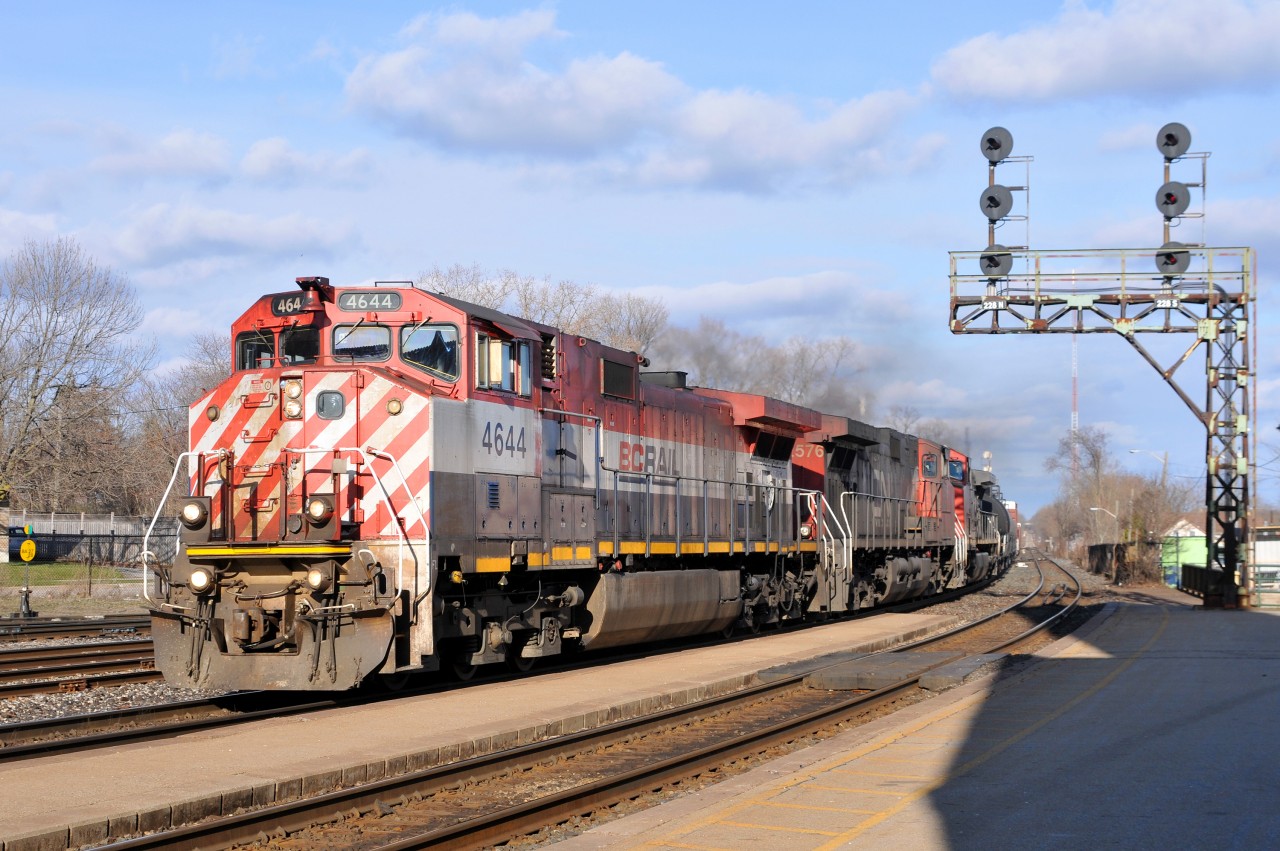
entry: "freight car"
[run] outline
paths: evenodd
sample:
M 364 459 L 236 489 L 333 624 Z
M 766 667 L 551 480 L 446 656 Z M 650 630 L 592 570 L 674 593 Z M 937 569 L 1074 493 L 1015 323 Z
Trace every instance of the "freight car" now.
M 983 577 L 1014 557 L 1009 524 L 993 477 L 971 474 L 967 457 L 938 443 L 757 395 L 686 386 L 684 373 L 647 373 L 645 358 L 555 328 L 408 286 L 333 287 L 325 277 L 298 278 L 298 290 L 263 296 L 232 325 L 232 375 L 190 408 L 190 444 L 170 482 L 184 481 L 177 554 L 171 566 L 148 561 L 144 590 L 152 615 L 157 664 L 170 682 L 209 688 L 349 689 L 371 679 L 446 668 L 465 679 L 481 665 L 503 662 L 522 670 L 541 657 L 849 612 L 921 596 Z

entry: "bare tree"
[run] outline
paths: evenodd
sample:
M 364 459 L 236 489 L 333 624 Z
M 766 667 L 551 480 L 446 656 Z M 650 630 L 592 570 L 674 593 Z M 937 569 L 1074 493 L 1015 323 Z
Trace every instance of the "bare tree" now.
M 131 455 L 127 485 L 131 500 L 140 506 L 139 511 L 146 514 L 154 511 L 162 496 L 181 453 L 189 449 L 189 407 L 231 374 L 230 339 L 228 334 L 198 333 L 191 338 L 187 347 L 185 364 L 161 376 L 148 376 L 137 384 L 129 399 L 129 417 L 126 421 Z M 175 497 L 185 496 L 185 489 L 176 489 Z
M 493 309 L 501 309 L 515 291 L 516 276 L 503 274 L 496 277 L 490 276 L 477 264 L 468 267 L 456 264 L 443 271 L 437 266 L 419 276 L 416 283 L 417 287 Z
M 6 403 L 0 407 L 0 489 L 15 486 L 17 503 L 29 505 L 39 497 L 31 487 L 44 479 L 40 467 L 54 457 L 63 464 L 71 435 L 108 434 L 115 430 L 121 395 L 150 367 L 154 346 L 136 334 L 144 312 L 127 280 L 110 269 L 98 266 L 73 239 L 61 238 L 47 242 L 28 242 L 0 265 L 0 397 Z M 86 487 L 81 475 L 68 471 L 78 487 Z M 62 488 L 48 497 L 63 502 Z
M 668 312 L 662 301 L 630 294 L 618 295 L 602 290 L 594 284 L 562 280 L 553 283 L 549 277 L 538 278 L 507 270 L 489 273 L 477 264 L 469 266 L 454 265 L 445 270 L 436 267 L 419 275 L 416 285 L 424 289 L 555 327 L 567 333 L 589 337 L 613 346 L 643 354 L 666 327 Z
M 668 310 L 661 300 L 648 298 L 628 293 L 623 295 L 605 294 L 602 299 L 601 340 L 607 344 L 625 350 L 646 354 L 667 326 L 669 315 Z
M 865 418 L 874 399 L 858 377 L 860 373 L 858 344 L 847 338 L 796 337 L 772 343 L 760 335 L 750 335 L 728 328 L 723 322 L 703 316 L 695 328 L 669 328 L 654 347 L 654 362 L 665 368 L 687 371 L 693 384 L 727 390 L 758 393 L 830 413 Z

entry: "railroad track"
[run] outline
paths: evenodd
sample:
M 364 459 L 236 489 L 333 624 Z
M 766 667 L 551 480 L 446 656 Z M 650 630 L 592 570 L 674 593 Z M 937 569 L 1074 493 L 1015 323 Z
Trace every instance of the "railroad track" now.
M 917 696 L 923 670 L 874 692 L 830 692 L 807 687 L 804 675 L 786 677 L 722 697 L 609 726 L 312 797 L 112 844 L 112 849 L 221 847 L 268 838 L 274 848 L 344 847 L 374 849 L 486 847 L 668 787 L 721 772 L 726 766 L 798 744 Z M 1036 560 L 1042 578 L 1037 588 L 996 615 L 893 651 L 898 654 L 927 647 L 952 660 L 979 653 L 1006 652 L 1032 641 L 1067 615 L 1080 599 L 1080 588 L 1073 576 L 1046 560 Z
M 154 655 L 151 639 L 130 640 L 85 644 L 0 648 L 0 698 L 88 689 L 104 685 L 152 681 L 161 677 L 154 669 Z
M 108 615 L 82 618 L 49 617 L 43 618 L 18 618 L 10 617 L 0 618 L 0 642 L 9 642 L 48 638 L 103 637 L 125 633 L 142 635 L 150 633 L 150 617 L 143 615 Z
M 0 725 L 0 763 L 161 738 L 273 717 L 299 714 L 386 699 L 424 695 L 453 687 L 452 683 L 435 683 L 381 695 L 364 693 L 339 694 L 322 700 L 301 702 L 278 693 L 240 692 L 228 695 L 49 718 Z M 80 681 L 73 677 L 24 686 L 16 685 L 7 693 L 3 673 L 6 659 L 16 662 L 24 657 L 16 650 L 10 651 L 0 647 L 0 698 L 24 694 L 62 692 L 92 687 L 129 684 L 139 679 Z M 568 663 L 546 666 L 547 671 L 619 662 L 652 655 L 662 650 L 652 645 L 642 648 L 607 651 L 591 660 L 575 659 Z M 923 600 L 909 601 L 882 609 L 877 612 L 912 612 L 936 603 L 949 601 L 988 587 L 991 578 L 977 584 L 953 589 Z M 65 647 L 32 649 L 30 659 L 69 650 Z M 485 681 L 509 680 L 519 675 L 493 672 L 483 675 Z M 138 674 L 146 681 L 159 680 L 153 671 Z M 790 628 L 812 628 L 818 624 L 805 624 Z M 674 647 L 687 646 L 687 642 L 675 642 Z

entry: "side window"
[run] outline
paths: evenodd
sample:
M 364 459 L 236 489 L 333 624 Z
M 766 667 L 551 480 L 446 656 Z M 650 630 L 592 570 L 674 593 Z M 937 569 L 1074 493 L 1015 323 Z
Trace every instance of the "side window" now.
M 274 335 L 267 331 L 250 331 L 241 334 L 237 337 L 235 347 L 236 370 L 248 370 L 269 368 L 274 365 L 275 350 L 274 345 Z
M 949 476 L 952 480 L 963 482 L 965 479 L 965 462 L 958 460 L 949 461 Z
M 529 342 L 522 340 L 503 340 L 479 332 L 476 337 L 476 383 L 478 388 L 511 392 L 526 396 L 531 394 L 531 367 Z
M 938 456 L 934 454 L 927 454 L 923 456 L 921 467 L 922 475 L 927 478 L 936 478 L 938 474 Z
M 390 328 L 380 325 L 367 325 L 357 323 L 353 325 L 336 325 L 333 332 L 333 356 L 336 361 L 383 361 L 389 359 L 391 352 L 391 343 Z
M 407 362 L 439 377 L 452 381 L 459 377 L 458 344 L 458 332 L 454 326 L 420 326 L 401 329 L 401 356 Z
M 293 364 L 306 364 L 315 363 L 318 357 L 320 344 L 320 334 L 318 329 L 309 327 L 296 327 L 282 331 L 280 337 L 280 344 L 281 362 L 286 365 Z

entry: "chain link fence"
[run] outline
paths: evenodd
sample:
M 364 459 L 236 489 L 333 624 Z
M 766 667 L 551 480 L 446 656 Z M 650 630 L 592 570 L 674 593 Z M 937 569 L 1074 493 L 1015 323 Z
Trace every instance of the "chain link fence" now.
M 80 597 L 133 598 L 141 592 L 143 540 L 157 562 L 171 563 L 175 554 L 178 529 L 177 518 L 161 517 L 147 540 L 146 534 L 153 518 L 106 515 L 41 513 L 10 510 L 4 529 L 8 538 L 4 561 L 0 561 L 0 597 L 16 599 L 23 587 L 29 587 L 33 597 L 75 598 Z M 34 557 L 28 562 L 22 559 L 22 546 L 27 540 L 34 546 Z

